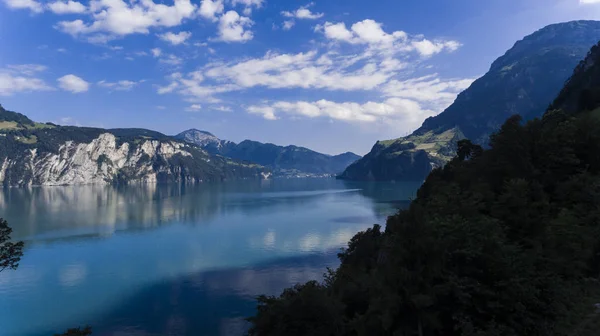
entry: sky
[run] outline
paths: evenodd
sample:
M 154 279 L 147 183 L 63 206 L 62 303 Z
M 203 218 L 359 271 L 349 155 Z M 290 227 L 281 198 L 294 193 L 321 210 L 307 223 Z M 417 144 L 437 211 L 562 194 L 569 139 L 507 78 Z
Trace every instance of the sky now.
M 312 2 L 291 0 L 106 0 L 78 1 L 0 0 L 0 103 L 7 109 L 23 113 L 36 121 L 70 125 L 111 128 L 133 127 L 150 129 L 173 135 L 190 128 L 206 130 L 221 138 L 237 142 L 247 139 L 284 145 L 295 144 L 329 154 L 351 151 L 364 156 L 376 141 L 405 136 L 420 126 L 425 118 L 438 114 L 453 102 L 457 94 L 486 72 L 491 64 L 518 40 L 549 24 L 580 19 L 600 19 L 600 0 L 362 0 L 317 0 Z

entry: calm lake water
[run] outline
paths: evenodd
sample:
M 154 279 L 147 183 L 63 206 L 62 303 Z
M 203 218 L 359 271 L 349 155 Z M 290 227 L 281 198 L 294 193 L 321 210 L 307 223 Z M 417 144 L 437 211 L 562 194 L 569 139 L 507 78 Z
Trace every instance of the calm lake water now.
M 337 266 L 336 252 L 357 232 L 379 223 L 413 197 L 420 183 L 353 183 L 328 179 L 283 179 L 266 181 L 248 181 L 190 186 L 173 185 L 116 187 L 96 186 L 8 189 L 0 190 L 0 217 L 7 219 L 14 230 L 12 238 L 26 241 L 25 255 L 18 270 L 0 272 L 0 324 L 4 336 L 44 336 L 73 327 L 90 324 L 95 335 L 241 335 L 248 327 L 243 318 L 253 314 L 255 307 L 254 296 L 261 294 L 278 295 L 283 288 L 313 279 L 320 279 L 326 268 Z

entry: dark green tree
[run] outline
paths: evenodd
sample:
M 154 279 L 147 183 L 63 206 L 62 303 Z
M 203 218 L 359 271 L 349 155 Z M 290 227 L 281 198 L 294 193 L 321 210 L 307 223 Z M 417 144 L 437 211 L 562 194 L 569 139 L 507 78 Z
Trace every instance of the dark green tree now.
M 0 219 L 0 273 L 6 269 L 11 269 L 15 270 L 19 265 L 20 260 L 23 255 L 24 242 L 10 242 L 11 238 L 12 228 L 9 227 L 7 221 L 1 218 Z

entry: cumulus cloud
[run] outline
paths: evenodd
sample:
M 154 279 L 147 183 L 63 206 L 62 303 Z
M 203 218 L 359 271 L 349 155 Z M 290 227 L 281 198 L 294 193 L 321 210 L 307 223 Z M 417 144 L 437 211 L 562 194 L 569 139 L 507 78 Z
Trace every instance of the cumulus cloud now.
M 403 80 L 390 80 L 382 89 L 383 96 L 393 97 L 397 97 L 409 99 L 427 103 L 437 110 L 440 111 L 452 103 L 458 94 L 467 88 L 473 83 L 474 79 L 469 78 L 465 79 L 457 79 L 443 80 L 436 74 Z
M 69 21 L 59 21 L 55 27 L 60 30 L 74 36 L 86 36 L 89 42 L 101 43 L 116 38 L 132 34 L 148 34 L 151 27 L 172 27 L 180 25 L 184 20 L 195 17 L 198 8 L 188 0 L 174 0 L 173 5 L 167 5 L 149 0 L 130 2 L 126 2 L 122 0 L 97 0 L 90 3 L 91 20 L 85 22 L 80 19 Z
M 188 106 L 185 110 L 189 112 L 196 112 L 201 110 L 202 108 L 203 107 L 199 104 L 193 104 L 189 106 Z
M 35 77 L 37 74 L 46 70 L 46 66 L 35 64 L 24 64 L 20 65 L 10 65 L 3 69 L 0 68 L 0 96 L 9 96 L 14 94 L 23 92 L 44 91 L 54 90 L 51 86 L 50 86 L 42 79 Z
M 150 50 L 152 51 L 151 52 L 153 56 L 153 57 L 157 57 L 161 56 L 162 52 L 163 51 L 159 48 L 154 48 Z
M 217 14 L 224 12 L 224 6 L 222 0 L 214 0 L 216 1 L 208 0 L 202 0 L 200 7 L 198 12 L 200 16 L 213 21 L 217 21 Z
M 354 102 L 342 102 L 340 103 L 322 99 L 314 102 L 300 101 L 289 102 L 287 101 L 280 101 L 272 103 L 268 105 L 248 106 L 247 111 L 252 114 L 258 114 L 268 120 L 274 120 L 278 119 L 280 114 L 285 114 L 310 118 L 325 117 L 350 122 L 371 122 L 389 120 L 401 120 L 405 123 L 415 124 L 421 121 L 425 118 L 435 113 L 434 111 L 422 108 L 420 104 L 412 100 L 399 98 L 390 98 L 382 102 L 368 102 L 361 104 Z
M 289 30 L 295 25 L 295 21 L 293 20 L 287 20 L 283 22 L 282 27 L 283 30 Z
M 34 0 L 4 0 L 4 1 L 7 6 L 8 7 L 12 9 L 28 9 L 35 13 L 40 13 L 44 11 L 42 4 Z
M 326 38 L 330 40 L 354 44 L 363 44 L 373 48 L 378 48 L 385 49 L 392 52 L 401 52 L 416 51 L 422 56 L 430 56 L 446 50 L 451 52 L 456 50 L 461 46 L 459 42 L 455 41 L 432 41 L 419 36 L 412 38 L 404 31 L 395 31 L 389 34 L 383 30 L 382 24 L 373 20 L 367 19 L 353 24 L 349 30 L 343 22 L 337 23 L 326 22 L 325 24 L 316 26 L 315 30 L 323 33 Z
M 218 40 L 226 42 L 245 42 L 253 38 L 253 33 L 245 29 L 253 25 L 253 21 L 247 17 L 241 16 L 235 11 L 231 10 L 220 17 L 218 28 Z
M 79 77 L 72 74 L 69 74 L 64 76 L 57 79 L 59 83 L 59 87 L 66 91 L 69 91 L 73 93 L 79 93 L 88 91 L 89 87 L 89 83 Z
M 187 97 L 200 100 L 205 99 L 214 99 L 213 94 L 241 90 L 256 87 L 264 87 L 272 89 L 288 89 L 292 88 L 338 90 L 343 91 L 372 90 L 387 82 L 405 66 L 402 62 L 389 58 L 372 59 L 366 60 L 366 55 L 358 55 L 346 56 L 333 53 L 319 54 L 316 50 L 307 53 L 289 54 L 280 54 L 269 52 L 264 57 L 229 63 L 221 63 L 209 64 L 187 75 L 179 74 L 169 77 L 170 84 L 162 88 L 162 93 L 176 91 Z
M 119 91 L 129 91 L 144 81 L 138 81 L 122 80 L 115 82 L 108 82 L 104 80 L 97 82 L 98 86 L 102 87 Z
M 163 57 L 159 59 L 159 62 L 175 66 L 179 65 L 183 63 L 183 59 L 177 56 L 172 54 L 167 54 L 169 55 L 164 55 Z
M 313 5 L 312 3 L 307 6 L 305 6 L 301 7 L 294 11 L 285 11 L 281 12 L 282 15 L 286 17 L 292 18 L 303 19 L 308 19 L 312 20 L 320 18 L 324 16 L 324 13 L 314 13 L 309 10 L 308 7 Z
M 242 88 L 249 88 L 259 86 L 264 86 L 270 88 L 308 88 L 351 91 L 356 90 L 370 90 L 387 81 L 402 65 L 386 59 L 380 62 L 372 61 L 359 68 L 349 70 L 348 68 L 355 64 L 354 60 L 344 57 L 337 57 L 332 54 L 319 55 L 315 50 L 307 53 L 287 54 L 267 53 L 263 58 L 251 59 L 236 63 L 226 64 L 208 65 L 204 70 L 206 76 L 215 80 L 220 83 L 230 83 Z
M 158 35 L 158 37 L 162 40 L 170 43 L 173 45 L 178 45 L 183 43 L 188 39 L 191 37 L 192 33 L 190 32 L 183 31 L 176 34 L 171 32 L 166 33 Z
M 83 13 L 87 11 L 86 6 L 79 2 L 75 1 L 67 0 L 69 1 L 58 1 L 48 4 L 48 9 L 56 14 L 62 14 Z

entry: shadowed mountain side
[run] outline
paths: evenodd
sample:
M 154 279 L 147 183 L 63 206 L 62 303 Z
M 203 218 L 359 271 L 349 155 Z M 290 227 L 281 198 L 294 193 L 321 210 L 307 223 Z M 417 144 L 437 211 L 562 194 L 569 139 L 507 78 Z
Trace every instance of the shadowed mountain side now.
M 484 146 L 488 145 L 489 136 L 498 129 L 509 116 L 519 113 L 525 121 L 541 116 L 559 92 L 577 64 L 584 58 L 591 47 L 598 42 L 600 35 L 600 21 L 574 21 L 550 25 L 516 42 L 514 46 L 492 64 L 489 71 L 458 96 L 453 104 L 440 114 L 426 119 L 421 127 L 408 136 L 390 140 L 378 141 L 367 155 L 349 166 L 340 177 L 349 180 L 399 181 L 424 180 L 433 168 L 443 166 L 455 156 L 458 141 L 465 138 Z

